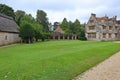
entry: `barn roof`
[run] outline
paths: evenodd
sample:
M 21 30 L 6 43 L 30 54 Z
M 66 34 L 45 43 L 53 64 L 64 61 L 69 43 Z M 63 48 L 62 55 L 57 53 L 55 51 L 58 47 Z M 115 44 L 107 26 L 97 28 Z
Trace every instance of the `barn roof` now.
M 13 18 L 6 16 L 2 14 L 0 14 L 0 31 L 5 32 L 9 32 L 18 33 L 19 32 L 18 27 L 18 25 L 16 23 L 13 19 Z

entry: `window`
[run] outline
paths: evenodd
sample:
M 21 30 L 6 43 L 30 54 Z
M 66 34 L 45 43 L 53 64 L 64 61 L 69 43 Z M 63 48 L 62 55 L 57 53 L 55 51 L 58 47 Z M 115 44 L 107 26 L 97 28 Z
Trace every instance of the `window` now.
M 96 38 L 96 33 L 88 33 L 88 38 Z
M 106 38 L 106 33 L 103 33 L 103 38 Z
M 112 38 L 111 33 L 109 33 L 109 38 Z
M 118 28 L 118 26 L 115 26 L 115 30 L 119 29 Z
M 7 40 L 7 34 L 5 37 L 5 40 Z
M 115 38 L 118 38 L 118 34 L 116 32 L 115 34 Z
M 94 30 L 95 28 L 95 26 L 89 26 L 89 30 Z
M 109 30 L 112 30 L 112 26 L 109 26 Z
M 102 25 L 102 28 L 105 29 L 106 29 L 106 26 Z
M 95 21 L 91 20 L 89 21 L 92 23 Z

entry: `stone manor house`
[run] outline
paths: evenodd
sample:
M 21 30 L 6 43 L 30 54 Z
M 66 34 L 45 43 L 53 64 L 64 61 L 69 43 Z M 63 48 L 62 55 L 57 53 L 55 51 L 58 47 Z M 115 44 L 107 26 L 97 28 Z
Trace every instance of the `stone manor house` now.
M 85 34 L 87 39 L 90 40 L 100 41 L 105 40 L 103 41 L 114 40 L 120 40 L 120 20 L 117 20 L 117 16 L 113 16 L 112 18 L 106 17 L 108 16 L 100 17 L 96 17 L 96 14 L 91 14 L 91 16 L 88 21 L 85 27 L 85 31 L 86 33 Z

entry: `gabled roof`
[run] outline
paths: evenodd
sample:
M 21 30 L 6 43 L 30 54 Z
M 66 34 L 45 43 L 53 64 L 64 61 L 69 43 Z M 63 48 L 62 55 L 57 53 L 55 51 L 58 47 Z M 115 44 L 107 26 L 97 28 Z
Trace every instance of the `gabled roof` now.
M 6 16 L 2 14 L 0 14 L 0 31 L 5 32 L 9 32 L 18 33 L 19 32 L 18 27 L 18 26 L 14 20 L 10 17 Z
M 99 23 L 101 20 L 107 20 L 107 18 L 105 17 L 96 17 L 96 19 Z
M 59 25 L 54 32 L 60 33 L 64 34 L 64 32 L 60 27 Z
M 107 16 L 106 15 L 102 17 L 97 17 L 95 16 L 97 15 L 92 13 L 91 16 L 95 18 L 97 22 L 101 22 L 102 20 L 106 21 L 110 21 L 114 22 L 112 21 L 117 22 L 117 16 L 112 16 L 114 17 L 110 18 Z

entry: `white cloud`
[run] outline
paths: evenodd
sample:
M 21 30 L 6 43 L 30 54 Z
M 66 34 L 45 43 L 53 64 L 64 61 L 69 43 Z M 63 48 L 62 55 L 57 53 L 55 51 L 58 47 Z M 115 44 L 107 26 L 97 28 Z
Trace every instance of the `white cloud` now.
M 120 8 L 119 4 L 119 0 L 1 0 L 0 2 L 3 3 L 4 3 L 12 7 L 16 10 L 18 9 L 20 10 L 24 10 L 28 13 L 30 13 L 35 17 L 36 17 L 36 13 L 37 9 L 41 9 L 45 11 L 46 12 L 47 12 L 49 20 L 52 22 L 56 21 L 60 21 L 61 22 L 65 16 L 68 20 L 74 21 L 75 19 L 79 19 L 82 23 L 87 21 L 90 16 L 91 13 L 96 13 L 98 17 L 99 16 L 104 16 L 106 13 L 108 16 L 112 16 L 117 15 L 119 19 L 120 15 L 119 17 L 120 11 L 119 13 Z

